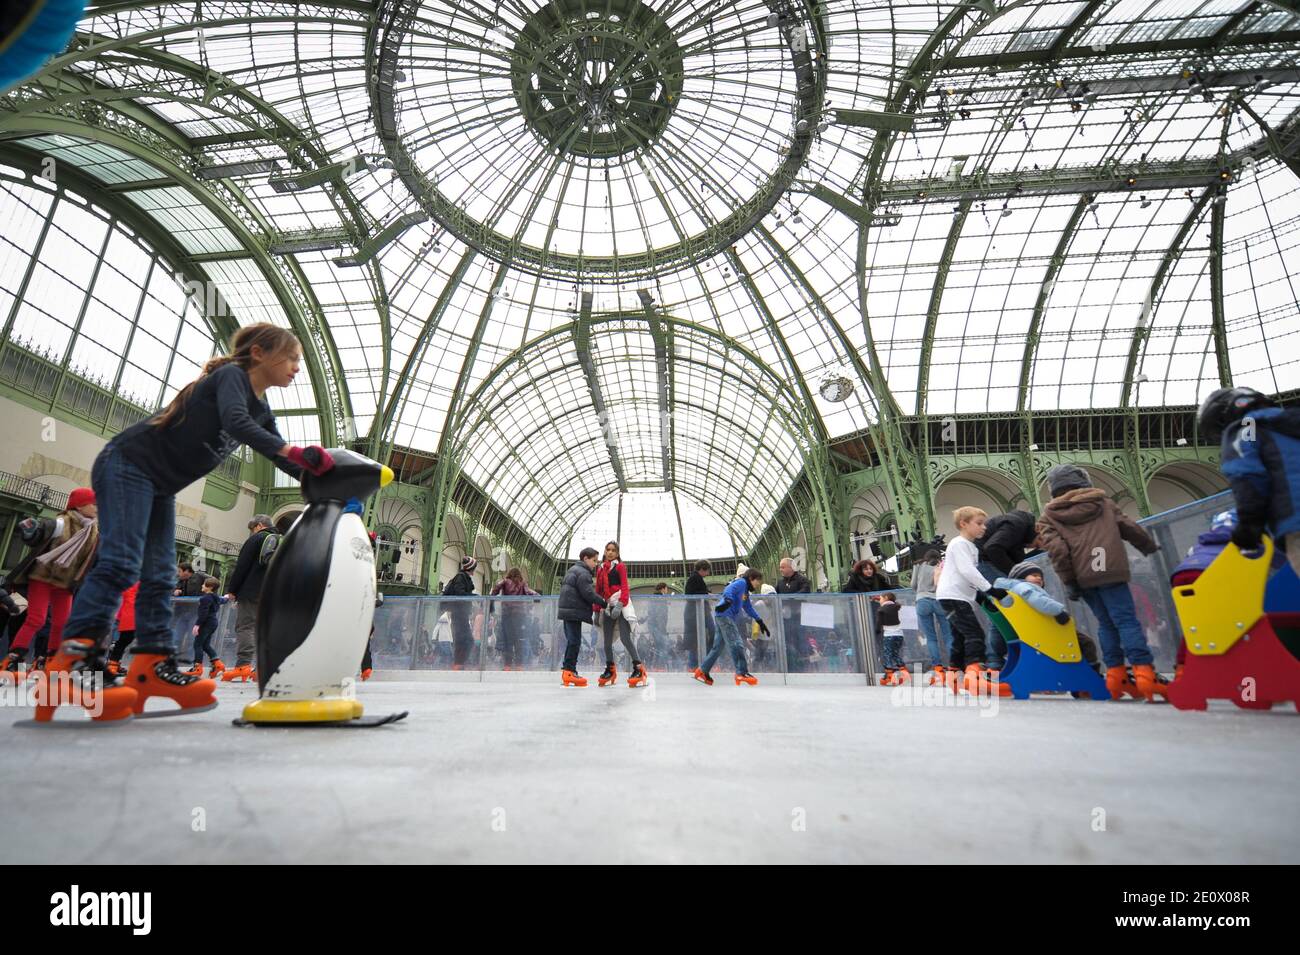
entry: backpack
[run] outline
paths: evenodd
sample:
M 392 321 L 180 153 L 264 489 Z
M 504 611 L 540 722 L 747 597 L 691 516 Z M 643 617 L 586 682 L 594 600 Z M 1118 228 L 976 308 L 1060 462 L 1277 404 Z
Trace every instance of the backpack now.
M 280 534 L 274 531 L 269 531 L 262 544 L 259 553 L 259 564 L 263 567 L 269 566 L 277 550 L 281 538 Z

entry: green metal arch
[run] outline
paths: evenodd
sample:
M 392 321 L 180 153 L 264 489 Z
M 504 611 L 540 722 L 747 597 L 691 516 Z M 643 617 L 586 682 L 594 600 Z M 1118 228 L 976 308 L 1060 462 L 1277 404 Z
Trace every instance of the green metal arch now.
M 0 131 L 0 141 L 47 133 L 58 133 L 109 145 L 158 168 L 201 201 L 235 236 L 268 281 L 295 332 L 310 342 L 313 337 L 285 280 L 246 224 L 193 177 L 189 171 L 169 158 L 116 131 L 86 124 L 65 117 L 45 116 L 24 117 L 19 128 L 5 127 Z M 306 348 L 304 356 L 316 395 L 330 396 L 321 356 L 314 349 Z M 323 441 L 338 434 L 336 416 L 328 401 L 322 402 L 318 399 L 318 412 L 321 417 L 321 430 Z

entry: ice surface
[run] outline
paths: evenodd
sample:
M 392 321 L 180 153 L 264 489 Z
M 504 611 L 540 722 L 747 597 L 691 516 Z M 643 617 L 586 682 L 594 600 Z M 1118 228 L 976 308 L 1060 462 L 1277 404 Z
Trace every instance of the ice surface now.
M 0 862 L 750 862 L 1300 862 L 1300 828 L 1294 812 L 1300 715 L 1290 708 L 1262 714 L 1226 709 L 1190 714 L 1165 706 L 1049 699 L 1003 703 L 992 718 L 970 707 L 896 706 L 890 690 L 832 678 L 815 685 L 704 688 L 681 675 L 659 676 L 651 689 L 561 689 L 556 678 L 520 673 L 482 682 L 475 680 L 368 682 L 358 692 L 369 713 L 411 709 L 405 723 L 371 730 L 234 729 L 229 722 L 257 692 L 252 685 L 221 684 L 217 710 L 190 717 L 139 722 L 103 731 L 7 730 L 0 796 L 7 821 Z M 0 710 L 0 725 L 30 716 L 30 710 Z M 40 825 L 56 817 L 83 825 Z

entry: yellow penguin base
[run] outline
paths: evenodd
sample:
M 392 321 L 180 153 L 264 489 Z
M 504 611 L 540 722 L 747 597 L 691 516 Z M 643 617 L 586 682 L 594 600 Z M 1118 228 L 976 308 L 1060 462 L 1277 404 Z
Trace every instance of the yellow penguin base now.
M 359 700 L 336 698 L 332 699 L 284 701 L 261 699 L 249 703 L 243 710 L 242 719 L 248 723 L 261 724 L 278 723 L 282 724 L 321 723 L 337 722 L 359 718 L 363 713 L 363 707 Z

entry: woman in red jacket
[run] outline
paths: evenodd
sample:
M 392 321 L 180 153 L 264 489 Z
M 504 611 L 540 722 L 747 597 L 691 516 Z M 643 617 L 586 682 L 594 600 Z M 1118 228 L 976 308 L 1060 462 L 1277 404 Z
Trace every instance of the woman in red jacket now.
M 630 604 L 630 594 L 627 571 L 621 561 L 618 543 L 611 540 L 605 547 L 604 561 L 597 570 L 595 582 L 596 593 L 608 602 L 604 609 L 593 605 L 593 610 L 599 614 L 599 625 L 603 631 L 606 668 L 598 680 L 599 687 L 616 683 L 617 673 L 613 655 L 614 632 L 617 627 L 622 642 L 632 661 L 633 669 L 627 684 L 632 687 L 645 685 L 648 679 L 631 634 L 631 626 L 626 616 L 626 611 Z

